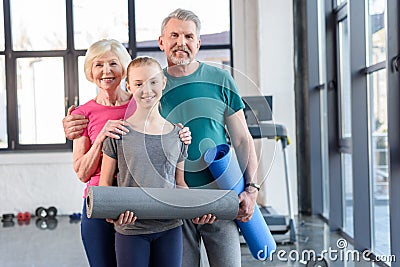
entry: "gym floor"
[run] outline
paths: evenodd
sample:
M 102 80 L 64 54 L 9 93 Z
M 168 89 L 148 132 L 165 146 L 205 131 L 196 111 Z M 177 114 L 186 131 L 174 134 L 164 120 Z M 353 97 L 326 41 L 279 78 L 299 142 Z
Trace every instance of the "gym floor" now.
M 19 225 L 14 218 L 14 225 L 0 227 L 0 266 L 5 267 L 64 267 L 88 267 L 88 265 L 80 237 L 80 226 L 79 221 L 71 221 L 68 216 L 57 216 L 57 225 L 51 225 L 52 230 L 48 229 L 42 229 L 46 224 L 36 223 L 36 218 L 32 218 L 29 224 L 25 224 Z M 324 249 L 332 253 L 324 255 L 329 265 L 318 264 L 306 265 L 309 266 L 331 266 L 335 267 L 344 266 L 348 267 L 355 266 L 365 267 L 370 266 L 375 266 L 370 263 L 362 261 L 362 255 L 359 255 L 360 262 L 353 252 L 351 244 L 346 244 L 343 238 L 335 233 L 331 232 L 325 223 L 317 217 L 302 217 L 296 218 L 297 241 L 292 244 L 278 244 L 277 248 L 272 261 L 268 259 L 264 262 L 255 260 L 251 255 L 246 245 L 242 244 L 242 267 L 273 266 L 306 266 L 305 261 L 302 261 L 302 255 L 306 258 L 313 253 L 320 254 Z M 338 246 L 346 246 L 345 250 L 338 248 Z M 285 240 L 286 236 L 280 237 L 275 238 Z

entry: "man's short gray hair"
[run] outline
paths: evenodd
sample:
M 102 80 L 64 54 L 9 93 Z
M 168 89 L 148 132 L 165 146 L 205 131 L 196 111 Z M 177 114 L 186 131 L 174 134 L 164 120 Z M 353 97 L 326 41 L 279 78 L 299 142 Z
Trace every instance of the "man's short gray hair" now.
M 196 27 L 196 31 L 197 37 L 200 37 L 201 24 L 200 20 L 196 14 L 191 11 L 179 8 L 177 9 L 171 13 L 163 20 L 161 28 L 161 35 L 162 35 L 166 26 L 170 19 L 174 18 L 183 21 L 191 21 L 195 23 Z

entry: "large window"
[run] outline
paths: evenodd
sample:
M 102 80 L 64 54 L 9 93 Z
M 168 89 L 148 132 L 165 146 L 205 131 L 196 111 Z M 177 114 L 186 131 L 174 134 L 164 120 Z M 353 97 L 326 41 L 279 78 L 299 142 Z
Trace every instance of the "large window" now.
M 5 45 L 4 38 L 4 17 L 3 2 L 0 2 L 0 52 L 4 52 Z
M 166 59 L 163 53 L 159 51 L 158 46 L 157 39 L 161 32 L 161 25 L 162 21 L 166 15 L 164 10 L 173 10 L 177 8 L 189 9 L 196 13 L 202 21 L 201 30 L 201 44 L 202 48 L 196 57 L 202 61 L 209 61 L 230 66 L 231 58 L 231 47 L 230 42 L 231 38 L 230 27 L 230 10 L 229 1 L 215 1 L 209 0 L 201 2 L 181 0 L 168 1 L 150 0 L 145 1 L 137 1 L 135 5 L 136 23 L 136 38 L 138 55 L 150 55 L 156 58 L 164 68 L 167 64 Z M 149 6 L 158 6 L 157 10 L 153 10 L 149 11 Z M 149 48 L 155 48 L 150 53 Z M 213 8 L 207 8 L 207 6 L 213 6 Z M 148 15 L 151 11 L 151 16 Z
M 12 49 L 15 51 L 27 51 L 50 50 L 64 50 L 67 48 L 66 27 L 66 9 L 64 0 L 41 0 L 40 2 L 25 0 L 10 0 Z
M 16 63 L 17 67 L 17 87 L 19 131 L 18 139 L 20 144 L 27 145 L 34 144 L 63 143 L 64 141 L 62 128 L 53 126 L 60 124 L 60 120 L 64 115 L 64 92 L 65 90 L 63 81 L 64 77 L 63 64 L 63 59 L 56 57 L 43 57 L 39 58 L 18 58 Z
M 338 131 L 341 155 L 342 171 L 341 175 L 343 183 L 343 219 L 344 217 L 343 226 L 344 230 L 348 235 L 353 236 L 353 180 L 351 146 L 352 129 L 351 126 L 351 90 L 350 81 L 351 83 L 350 74 L 350 46 L 349 39 L 348 21 L 347 17 L 338 23 L 338 49 L 339 61 L 338 68 L 339 80 L 338 84 L 339 92 L 338 97 L 339 109 L 339 133 Z
M 161 23 L 166 14 L 167 9 L 171 11 L 177 8 L 189 9 L 196 13 L 202 21 L 201 33 L 202 37 L 202 45 L 230 45 L 230 12 L 229 1 L 216 1 L 208 0 L 199 2 L 183 0 L 163 1 L 157 0 L 135 1 L 136 25 L 136 39 L 138 43 L 138 47 L 142 47 L 149 46 L 149 42 L 156 41 L 161 31 Z M 151 8 L 157 6 L 157 9 Z
M 321 128 L 321 153 L 322 195 L 322 199 L 323 203 L 322 212 L 324 217 L 329 219 L 329 211 L 330 207 L 329 198 L 329 154 L 328 131 L 328 121 L 327 98 L 328 97 L 326 87 L 327 89 L 326 64 L 326 55 L 325 42 L 326 38 L 325 21 L 324 12 L 325 8 L 325 4 L 323 0 L 319 0 L 318 3 L 318 54 L 319 85 L 324 87 L 319 90 L 319 97 L 320 115 L 319 113 Z
M 107 0 L 98 0 L 94 1 L 80 0 L 73 0 L 73 15 L 74 37 L 74 49 L 86 49 L 93 43 L 98 40 L 108 38 L 116 39 L 123 43 L 129 43 L 128 18 L 128 2 L 125 0 L 113 0 L 112 3 Z M 150 14 L 148 10 L 147 15 Z M 148 16 L 149 18 L 153 16 Z
M 178 8 L 193 10 L 199 17 L 202 23 L 201 35 L 202 45 L 197 58 L 202 61 L 212 61 L 224 65 L 231 65 L 232 44 L 231 46 L 230 0 L 217 1 L 207 0 L 201 2 L 178 0 L 167 1 L 153 0 L 139 0 L 135 1 L 121 0 L 110 1 L 102 0 L 95 1 L 77 0 L 44 0 L 40 1 L 20 0 L 4 0 L 0 4 L 0 150 L 68 149 L 72 146 L 64 137 L 61 121 L 68 107 L 73 104 L 77 105 L 82 104 L 93 98 L 97 92 L 96 86 L 86 80 L 83 69 L 84 56 L 88 47 L 95 41 L 105 38 L 113 38 L 123 43 L 133 57 L 140 55 L 150 55 L 159 60 L 162 65 L 166 65 L 165 55 L 160 51 L 157 41 L 161 30 L 161 22 L 169 13 Z
M 351 102 L 350 69 L 350 51 L 348 24 L 347 18 L 340 22 L 338 27 L 339 51 L 339 77 L 340 75 L 339 84 L 339 112 L 340 130 L 339 135 L 342 140 L 348 140 L 351 136 Z
M 328 102 L 329 149 L 328 166 L 335 166 L 329 169 L 329 182 L 328 192 L 331 199 L 329 213 L 329 224 L 332 229 L 338 230 L 353 243 L 354 248 L 361 251 L 367 249 L 376 257 L 386 255 L 379 264 L 396 265 L 389 256 L 398 255 L 398 231 L 393 222 L 397 223 L 398 199 L 398 174 L 397 157 L 391 155 L 398 155 L 398 130 L 400 129 L 398 119 L 399 100 L 398 85 L 399 75 L 396 67 L 398 55 L 398 28 L 399 6 L 398 1 L 378 0 L 359 1 L 343 0 L 325 0 L 325 10 L 321 10 L 326 31 L 325 45 L 327 62 L 320 61 L 320 70 L 325 68 L 328 81 Z M 311 114 L 322 110 L 310 109 Z M 311 26 L 310 34 L 314 33 Z M 308 75 L 316 76 L 315 72 Z M 311 55 L 311 59 L 317 55 Z
M 366 8 L 367 18 L 366 24 L 367 26 L 367 65 L 369 69 L 368 86 L 370 97 L 370 101 L 371 111 L 369 115 L 370 124 L 371 162 L 372 206 L 373 222 L 372 246 L 379 254 L 386 255 L 390 255 L 390 239 L 389 235 L 390 231 L 389 214 L 389 184 L 390 180 L 389 173 L 388 121 L 387 103 L 388 103 L 387 73 L 386 69 L 382 69 L 385 64 L 386 58 L 386 47 L 387 47 L 385 22 L 386 4 L 386 0 L 369 0 Z
M 7 108 L 6 104 L 7 97 L 5 77 L 5 56 L 4 49 L 5 51 L 4 32 L 4 21 L 3 2 L 0 2 L 0 149 L 5 149 L 8 147 L 7 128 Z
M 5 74 L 5 67 L 4 56 L 0 54 L 0 149 L 3 149 L 8 147 L 7 138 L 7 119 L 6 100 L 6 95 Z
M 389 255 L 390 250 L 389 231 L 390 227 L 389 220 L 389 175 L 388 140 L 387 107 L 387 97 L 386 74 L 386 70 L 381 70 L 369 75 L 369 89 L 371 96 L 371 100 L 372 112 L 370 117 L 371 131 L 371 170 L 372 197 L 373 239 L 373 247 L 383 255 Z

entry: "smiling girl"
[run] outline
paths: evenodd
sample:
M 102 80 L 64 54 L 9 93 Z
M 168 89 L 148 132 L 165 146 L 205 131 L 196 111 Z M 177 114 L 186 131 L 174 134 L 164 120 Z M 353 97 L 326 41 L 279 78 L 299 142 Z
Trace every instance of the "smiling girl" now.
M 129 64 L 127 71 L 127 88 L 133 96 L 137 107 L 135 113 L 126 119 L 126 126 L 130 131 L 119 139 L 106 138 L 103 145 L 103 155 L 102 169 L 99 186 L 111 186 L 116 173 L 119 187 L 143 187 L 162 188 L 187 187 L 184 178 L 184 160 L 187 155 L 187 146 L 182 143 L 178 133 L 180 128 L 164 119 L 159 112 L 159 105 L 163 90 L 166 84 L 166 79 L 159 64 L 155 59 L 148 57 L 138 57 Z M 117 221 L 107 220 L 114 223 L 116 232 L 115 241 L 118 266 L 149 266 L 150 261 L 153 266 L 181 266 L 182 254 L 182 234 L 181 227 L 182 223 L 181 219 L 163 220 L 138 220 L 130 210 L 125 213 L 121 213 Z
M 79 131 L 79 137 L 75 137 L 73 145 L 73 161 L 74 169 L 79 179 L 87 185 L 84 192 L 84 200 L 82 213 L 81 234 L 84 247 L 90 266 L 101 267 L 117 267 L 114 242 L 115 238 L 114 226 L 103 219 L 89 219 L 86 215 L 86 205 L 87 187 L 92 186 L 98 186 L 101 170 L 103 141 L 108 137 L 119 138 L 127 132 L 123 118 L 134 113 L 136 106 L 131 94 L 122 88 L 121 84 L 126 76 L 126 68 L 131 61 L 131 57 L 124 46 L 118 41 L 111 39 L 105 39 L 93 43 L 89 48 L 85 56 L 84 70 L 87 79 L 97 86 L 98 92 L 93 99 L 75 109 L 69 117 L 87 120 L 87 127 L 78 126 L 73 123 L 72 127 Z M 182 139 L 186 143 L 190 143 L 191 138 L 183 138 L 184 132 L 190 133 L 186 127 L 180 131 Z

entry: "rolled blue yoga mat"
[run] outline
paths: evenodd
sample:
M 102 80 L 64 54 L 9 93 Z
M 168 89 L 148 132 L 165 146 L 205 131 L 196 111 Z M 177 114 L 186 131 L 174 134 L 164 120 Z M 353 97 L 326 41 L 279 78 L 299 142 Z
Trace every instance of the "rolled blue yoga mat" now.
M 204 159 L 207 164 L 210 171 L 217 183 L 220 189 L 229 190 L 233 190 L 239 195 L 244 189 L 245 183 L 242 172 L 235 157 L 232 156 L 232 152 L 229 145 L 225 144 L 221 144 L 216 147 L 207 150 L 204 155 Z M 276 244 L 261 212 L 257 204 L 256 206 L 255 204 L 254 213 L 250 221 L 246 222 L 235 220 L 254 258 L 261 260 L 265 260 L 270 257 L 272 252 L 276 250 Z

